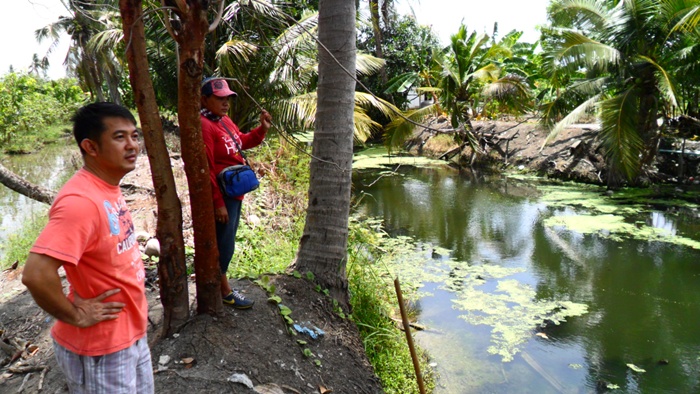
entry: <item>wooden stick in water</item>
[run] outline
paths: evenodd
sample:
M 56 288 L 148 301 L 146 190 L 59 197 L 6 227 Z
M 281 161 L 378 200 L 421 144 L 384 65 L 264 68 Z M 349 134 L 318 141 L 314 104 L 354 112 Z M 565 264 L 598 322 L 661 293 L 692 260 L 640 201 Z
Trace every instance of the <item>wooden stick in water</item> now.
M 419 390 L 421 394 L 425 394 L 425 390 L 419 363 L 418 357 L 415 350 L 411 333 L 411 330 L 406 311 L 400 286 L 399 280 L 397 277 L 394 281 L 395 288 L 397 296 L 405 334 L 406 334 L 407 341 L 412 359 Z

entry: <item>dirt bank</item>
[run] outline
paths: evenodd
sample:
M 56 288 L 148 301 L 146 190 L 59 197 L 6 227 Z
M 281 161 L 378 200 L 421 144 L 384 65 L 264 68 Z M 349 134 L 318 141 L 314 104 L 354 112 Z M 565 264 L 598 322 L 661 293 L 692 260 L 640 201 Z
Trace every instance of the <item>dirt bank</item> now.
M 473 126 L 485 155 L 473 155 L 473 151 L 467 146 L 462 149 L 456 144 L 432 143 L 430 142 L 442 133 L 417 128 L 409 145 L 413 153 L 445 158 L 458 157 L 459 164 L 464 167 L 493 167 L 503 170 L 520 170 L 533 171 L 540 175 L 565 180 L 573 180 L 586 183 L 605 184 L 607 169 L 598 135 L 599 128 L 598 124 L 576 124 L 567 128 L 545 144 L 549 132 L 543 129 L 535 119 L 520 121 L 474 121 Z M 695 181 L 698 176 L 698 161 L 695 155 L 686 153 L 681 176 L 679 155 L 680 141 L 670 139 L 664 140 L 660 152 L 654 165 L 646 170 L 647 182 L 659 182 L 686 183 Z M 449 123 L 445 117 L 434 119 L 429 126 L 436 130 L 451 130 Z M 693 151 L 695 145 L 687 144 L 686 152 Z

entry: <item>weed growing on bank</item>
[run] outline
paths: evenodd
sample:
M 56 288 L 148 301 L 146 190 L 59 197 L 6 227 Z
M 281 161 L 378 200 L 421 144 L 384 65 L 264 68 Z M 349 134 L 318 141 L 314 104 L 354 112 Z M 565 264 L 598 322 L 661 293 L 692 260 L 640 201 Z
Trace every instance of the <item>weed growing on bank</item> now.
M 43 213 L 34 215 L 30 220 L 24 222 L 23 226 L 14 233 L 8 236 L 7 240 L 4 246 L 4 255 L 0 265 L 0 269 L 5 269 L 17 262 L 22 266 L 27 258 L 30 250 L 39 234 L 47 224 L 48 220 L 48 211 Z
M 363 340 L 366 353 L 381 380 L 386 393 L 419 393 L 412 361 L 404 332 L 397 328 L 398 303 L 393 284 L 393 278 L 381 257 L 387 255 L 383 236 L 370 221 L 351 218 L 349 250 L 348 278 L 354 317 Z M 420 364 L 426 390 L 432 392 L 434 388 L 434 380 L 428 364 L 428 357 L 420 349 L 416 349 L 419 354 Z M 409 298 L 410 294 L 404 294 L 404 298 Z

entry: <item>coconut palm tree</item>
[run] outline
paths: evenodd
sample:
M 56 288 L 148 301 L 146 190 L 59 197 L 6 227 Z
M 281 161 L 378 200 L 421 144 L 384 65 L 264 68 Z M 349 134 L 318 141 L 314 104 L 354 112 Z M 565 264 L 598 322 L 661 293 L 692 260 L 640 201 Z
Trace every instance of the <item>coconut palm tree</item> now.
M 689 9 L 700 4 L 697 0 L 633 0 L 618 2 L 599 0 L 553 0 L 548 11 L 552 26 L 545 31 L 543 43 L 546 70 L 553 79 L 551 99 L 542 106 L 544 123 L 552 127 L 551 138 L 564 128 L 592 112 L 596 113 L 601 123 L 600 137 L 604 147 L 609 166 L 608 180 L 610 185 L 618 183 L 621 176 L 633 181 L 641 172 L 644 166 L 653 160 L 660 136 L 657 119 L 668 116 L 670 108 L 678 108 L 678 81 L 687 76 L 677 73 L 679 54 L 689 50 L 689 42 L 672 29 Z
M 309 202 L 306 221 L 295 264 L 299 271 L 305 273 L 312 272 L 321 286 L 330 290 L 331 296 L 347 306 L 349 302 L 346 271 L 348 226 L 351 191 L 351 174 L 353 154 L 353 133 L 356 50 L 355 20 L 356 16 L 355 3 L 342 0 L 320 0 L 319 5 L 319 70 L 318 103 L 313 145 L 313 157 L 310 164 Z
M 118 29 L 119 21 L 118 1 L 114 0 L 98 0 L 91 2 L 82 2 L 61 0 L 70 16 L 61 16 L 57 21 L 35 31 L 35 35 L 39 43 L 47 39 L 53 40 L 48 52 L 53 51 L 57 45 L 62 33 L 67 33 L 70 37 L 71 43 L 64 63 L 69 71 L 75 74 L 84 90 L 88 91 L 99 101 L 105 101 L 106 97 L 104 92 L 105 88 L 111 101 L 119 103 L 121 99 L 118 89 L 122 74 L 122 69 L 112 48 L 104 45 L 96 47 L 89 44 L 92 38 L 97 34 L 106 30 Z
M 216 72 L 221 75 L 236 77 L 233 86 L 239 89 L 234 116 L 242 126 L 254 122 L 258 104 L 274 113 L 277 125 L 282 129 L 291 133 L 312 130 L 316 119 L 317 102 L 318 62 L 317 36 L 318 30 L 318 12 L 309 10 L 301 13 L 300 19 L 290 19 L 290 15 L 277 6 L 268 5 L 268 10 L 249 10 L 244 15 L 242 6 L 233 7 L 232 5 L 223 19 L 241 25 L 244 17 L 255 18 L 248 23 L 259 27 L 262 16 L 268 15 L 284 22 L 284 30 L 279 23 L 273 26 L 278 33 L 267 42 L 263 34 L 254 34 L 255 40 L 234 39 L 223 42 L 216 52 Z M 364 143 L 374 131 L 381 130 L 381 126 L 367 115 L 367 110 L 373 107 L 388 117 L 399 111 L 391 104 L 368 93 L 356 92 L 355 99 L 354 138 L 357 143 Z M 382 60 L 366 54 L 357 54 L 355 66 L 358 75 L 367 75 L 378 72 L 384 64 Z
M 461 25 L 457 33 L 451 37 L 451 44 L 436 57 L 428 72 L 423 71 L 403 80 L 403 84 L 422 79 L 424 83 L 418 92 L 432 93 L 437 99 L 434 103 L 425 107 L 406 112 L 403 117 L 397 117 L 387 127 L 387 146 L 392 147 L 400 146 L 413 132 L 414 123 L 421 122 L 428 117 L 448 113 L 453 128 L 457 130 L 456 137 L 471 145 L 475 152 L 479 150 L 475 136 L 472 131 L 471 118 L 484 110 L 484 104 L 491 102 L 503 102 L 503 109 L 516 113 L 522 113 L 528 109 L 531 99 L 527 76 L 516 65 L 517 61 L 512 61 L 515 46 L 520 35 L 513 33 L 496 42 L 487 35 L 474 32 L 468 35 L 466 26 Z

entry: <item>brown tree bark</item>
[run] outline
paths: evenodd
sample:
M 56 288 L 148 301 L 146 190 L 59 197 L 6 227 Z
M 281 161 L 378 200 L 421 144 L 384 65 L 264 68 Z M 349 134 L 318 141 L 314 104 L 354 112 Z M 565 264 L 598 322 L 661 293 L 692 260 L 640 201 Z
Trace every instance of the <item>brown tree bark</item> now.
M 173 32 L 180 47 L 178 103 L 178 116 L 180 128 L 182 156 L 189 185 L 195 248 L 195 255 L 194 259 L 197 291 L 197 313 L 223 314 L 223 307 L 220 291 L 220 283 L 221 275 L 218 261 L 212 192 L 208 165 L 201 130 L 200 111 L 200 86 L 203 74 L 204 40 L 209 28 L 207 17 L 207 7 L 210 1 L 200 0 L 193 0 L 185 2 L 178 2 L 183 8 L 176 12 L 180 20 L 180 28 Z
M 347 305 L 348 301 L 346 269 L 347 259 L 347 245 L 351 190 L 351 178 L 353 151 L 353 120 L 355 85 L 356 36 L 355 27 L 355 2 L 343 0 L 320 0 L 319 5 L 319 65 L 318 100 L 315 131 L 312 149 L 313 155 L 310 166 L 309 203 L 304 231 L 297 256 L 296 267 L 300 272 L 313 272 L 319 284 L 329 290 L 334 298 Z
M 162 335 L 168 337 L 177 331 L 189 319 L 189 302 L 182 222 L 182 206 L 178 197 L 160 117 L 154 89 L 149 73 L 143 19 L 142 0 L 120 0 L 119 4 L 123 22 L 123 27 L 130 81 L 138 111 L 150 165 L 157 204 L 157 226 L 156 235 L 160 244 L 160 254 L 158 266 L 161 300 L 164 310 Z
M 34 185 L 18 176 L 4 166 L 0 164 L 0 183 L 14 191 L 32 199 L 50 205 L 53 201 L 56 195 L 54 191 L 46 189 L 38 185 Z

